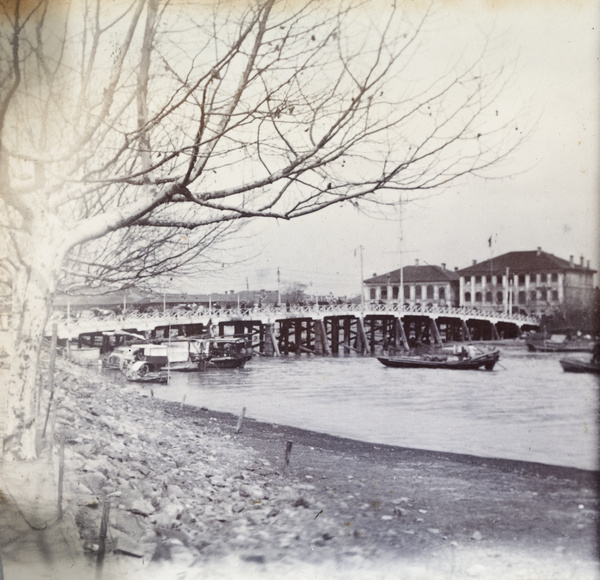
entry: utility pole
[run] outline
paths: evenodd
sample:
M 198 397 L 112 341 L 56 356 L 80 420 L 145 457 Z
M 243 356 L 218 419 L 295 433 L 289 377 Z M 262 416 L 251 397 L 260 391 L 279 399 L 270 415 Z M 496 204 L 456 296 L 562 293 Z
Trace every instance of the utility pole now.
M 277 269 L 277 290 L 278 300 L 277 298 L 278 306 L 282 305 L 281 304 L 281 300 L 280 283 L 280 270 L 278 266 Z
M 363 257 L 363 246 L 359 244 L 360 260 L 360 286 L 361 308 L 361 313 L 364 317 L 365 306 L 364 287 L 364 280 Z
M 403 313 L 404 293 L 403 261 L 403 232 L 402 199 L 402 193 L 400 193 L 399 214 L 399 254 L 400 276 L 400 285 L 398 295 L 398 301 L 399 313 L 400 321 Z

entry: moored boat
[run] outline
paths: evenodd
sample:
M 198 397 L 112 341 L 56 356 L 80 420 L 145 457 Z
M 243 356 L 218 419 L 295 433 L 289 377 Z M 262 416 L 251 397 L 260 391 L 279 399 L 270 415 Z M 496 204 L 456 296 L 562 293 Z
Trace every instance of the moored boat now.
M 212 368 L 223 369 L 242 368 L 254 355 L 243 338 L 222 338 L 206 337 L 169 340 L 164 342 L 142 342 L 115 349 L 105 360 L 105 364 L 110 368 L 120 368 L 128 380 L 148 382 L 152 381 L 165 382 L 169 372 L 183 372 L 204 371 Z
M 600 374 L 600 362 L 586 361 L 573 358 L 564 358 L 559 361 L 562 367 L 565 372 L 582 373 L 589 373 Z
M 467 348 L 463 348 L 456 353 L 452 352 L 445 352 L 417 355 L 406 354 L 377 357 L 380 362 L 386 366 L 396 368 L 418 368 L 441 369 L 468 370 L 477 370 L 483 368 L 487 370 L 492 370 L 499 359 L 500 353 L 498 349 L 483 350 L 476 347 L 471 346 Z
M 600 342 L 596 342 L 593 348 L 593 354 L 590 360 L 588 361 L 572 357 L 562 359 L 559 361 L 562 367 L 565 372 L 582 373 L 589 373 L 600 374 Z
M 531 352 L 591 352 L 593 348 L 594 342 L 589 338 L 578 337 L 574 338 L 569 334 L 560 333 L 556 333 L 549 336 L 539 335 L 530 336 L 526 341 L 527 348 Z
M 243 368 L 247 362 L 253 358 L 253 353 L 248 347 L 246 341 L 242 338 L 233 339 L 229 338 L 211 338 L 213 339 L 205 339 L 210 343 L 208 351 L 209 355 L 204 361 L 204 369 L 216 368 L 221 369 L 226 369 Z
M 122 370 L 123 375 L 130 381 L 139 382 L 165 383 L 168 382 L 168 372 L 164 370 L 152 370 L 150 366 L 144 361 L 137 361 L 132 364 L 125 364 Z

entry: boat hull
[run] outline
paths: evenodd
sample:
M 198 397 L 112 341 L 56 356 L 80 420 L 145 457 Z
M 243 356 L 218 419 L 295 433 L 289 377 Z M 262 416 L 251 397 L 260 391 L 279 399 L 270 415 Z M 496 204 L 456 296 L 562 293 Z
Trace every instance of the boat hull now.
M 594 345 L 586 344 L 554 344 L 550 342 L 528 342 L 527 347 L 530 352 L 591 352 Z
M 245 356 L 227 357 L 215 357 L 210 359 L 205 367 L 209 369 L 211 368 L 228 369 L 243 368 L 248 361 L 252 359 L 252 355 L 243 355 Z
M 420 357 L 399 356 L 389 357 L 378 357 L 379 362 L 388 367 L 397 368 L 416 368 L 439 369 L 462 370 L 478 370 L 482 368 L 486 370 L 492 370 L 499 358 L 499 353 L 493 353 L 472 359 L 456 360 L 431 360 Z
M 151 373 L 143 376 L 139 375 L 125 375 L 128 381 L 143 383 L 153 383 L 164 384 L 168 382 L 168 373 Z
M 587 373 L 600 374 L 600 363 L 597 363 L 589 361 L 581 361 L 581 360 L 565 358 L 559 361 L 562 367 L 565 372 L 580 373 Z

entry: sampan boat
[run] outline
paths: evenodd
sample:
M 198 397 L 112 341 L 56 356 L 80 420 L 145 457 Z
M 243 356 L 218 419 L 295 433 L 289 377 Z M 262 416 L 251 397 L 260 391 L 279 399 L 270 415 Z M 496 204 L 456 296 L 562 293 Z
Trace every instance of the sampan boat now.
M 565 372 L 582 373 L 589 373 L 600 374 L 600 362 L 586 361 L 574 358 L 564 358 L 559 361 L 562 367 Z
M 468 354 L 464 350 L 456 354 L 447 354 L 443 352 L 438 354 L 411 355 L 407 354 L 377 357 L 379 361 L 387 367 L 400 368 L 417 368 L 440 369 L 465 370 L 477 370 L 483 368 L 491 371 L 499 360 L 500 352 L 496 349 L 485 351 L 476 348 L 474 353 Z

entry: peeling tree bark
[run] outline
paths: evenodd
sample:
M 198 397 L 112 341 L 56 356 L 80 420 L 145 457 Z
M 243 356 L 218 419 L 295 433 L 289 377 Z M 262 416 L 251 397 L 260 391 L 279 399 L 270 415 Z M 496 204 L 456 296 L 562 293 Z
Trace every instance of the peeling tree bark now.
M 46 325 L 51 309 L 51 304 L 57 278 L 57 271 L 60 267 L 63 258 L 53 250 L 51 242 L 45 237 L 40 236 L 28 263 L 23 264 L 15 277 L 10 332 L 11 363 L 8 375 L 6 398 L 6 413 L 3 443 L 5 459 L 24 460 L 36 458 L 37 404 L 38 390 L 36 386 L 38 375 L 38 364 Z

